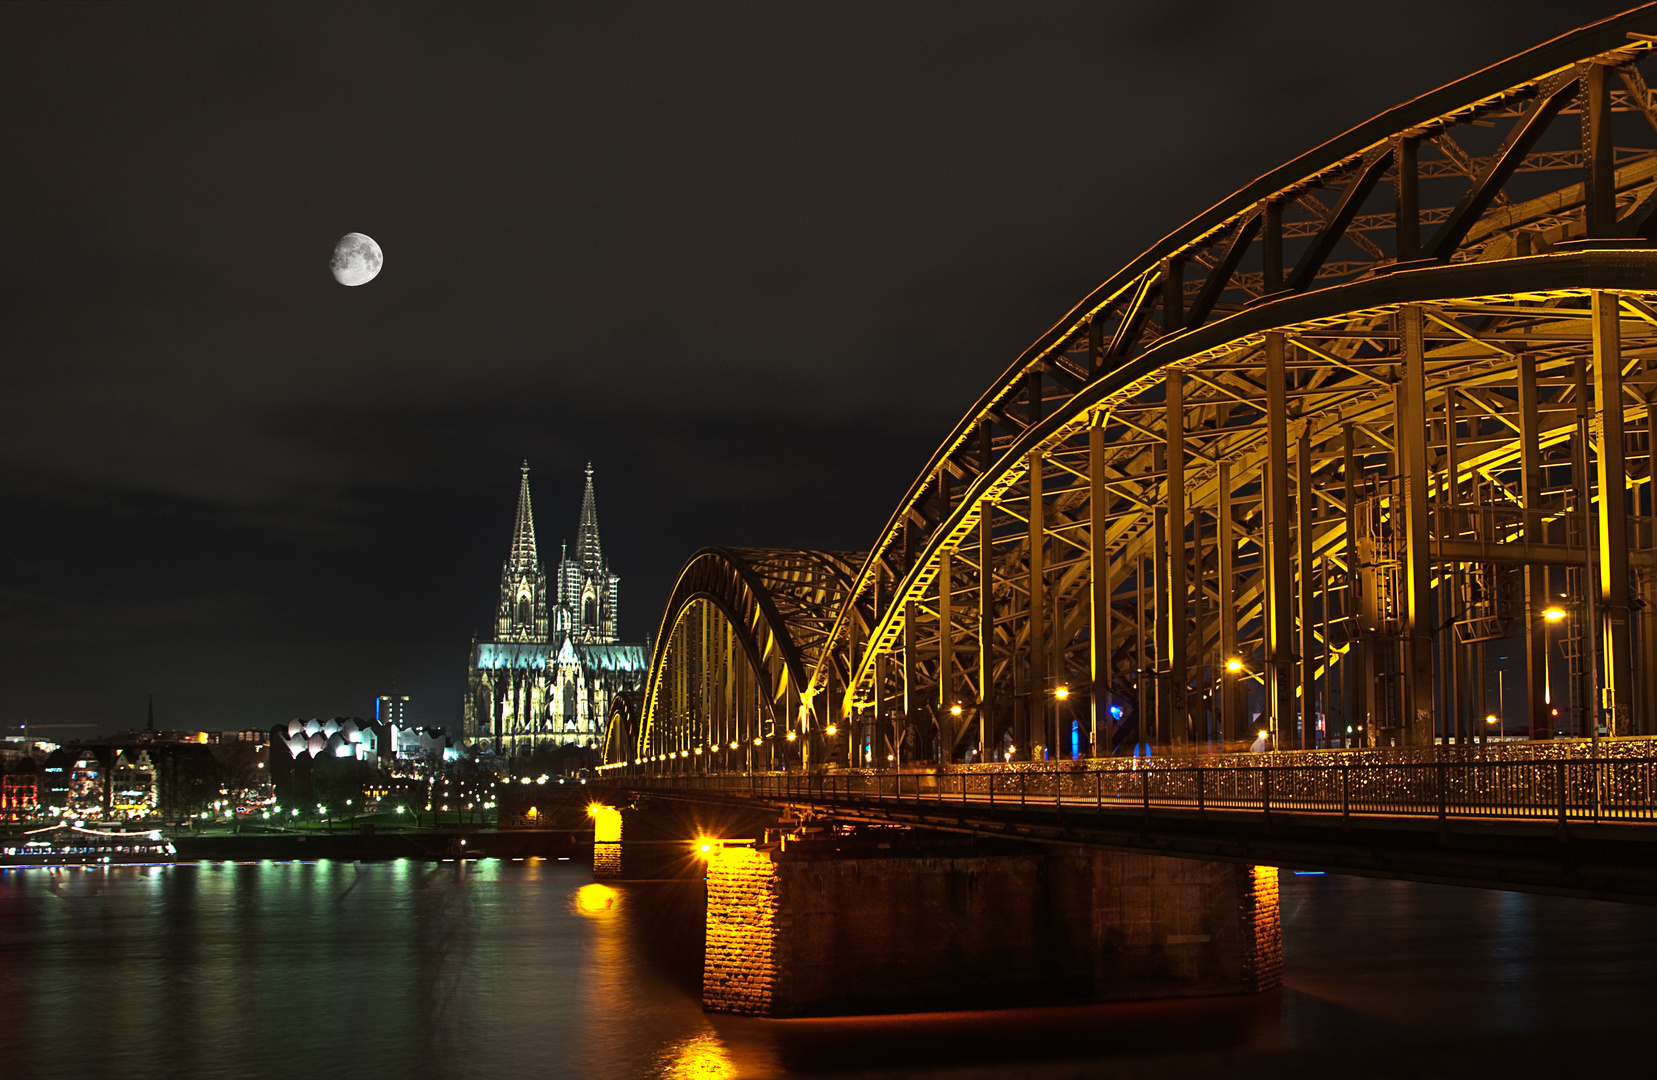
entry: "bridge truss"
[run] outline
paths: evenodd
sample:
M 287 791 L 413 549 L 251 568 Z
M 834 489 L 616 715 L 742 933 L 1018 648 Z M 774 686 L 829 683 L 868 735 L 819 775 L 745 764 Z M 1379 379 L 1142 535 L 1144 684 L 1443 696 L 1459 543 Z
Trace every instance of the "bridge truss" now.
M 941 443 L 866 554 L 708 549 L 689 562 L 664 617 L 639 715 L 605 740 L 608 767 L 706 769 L 836 761 L 863 766 L 1225 748 L 1416 747 L 1478 740 L 1499 691 L 1527 708 L 1530 734 L 1657 734 L 1657 546 L 1652 464 L 1657 418 L 1657 103 L 1641 72 L 1657 40 L 1657 4 L 1567 34 L 1387 112 L 1268 174 L 1180 228 L 1108 279 L 1016 359 Z

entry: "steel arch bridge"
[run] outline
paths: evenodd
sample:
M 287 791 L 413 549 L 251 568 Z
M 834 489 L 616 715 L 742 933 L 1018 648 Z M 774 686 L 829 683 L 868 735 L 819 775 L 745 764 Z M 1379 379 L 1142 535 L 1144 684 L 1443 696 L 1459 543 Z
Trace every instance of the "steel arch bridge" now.
M 1657 5 L 1647 5 L 1563 36 L 1390 110 L 1270 172 L 1179 228 L 1108 278 L 1019 356 L 948 433 L 864 554 L 706 549 L 687 564 L 663 618 L 639 715 L 606 736 L 606 767 L 685 770 L 827 763 L 875 766 L 1205 749 L 1424 746 L 1477 739 L 1498 694 L 1511 697 L 1509 731 L 1657 735 L 1657 550 L 1652 466 L 1657 412 L 1657 103 L 1641 72 L 1657 43 Z

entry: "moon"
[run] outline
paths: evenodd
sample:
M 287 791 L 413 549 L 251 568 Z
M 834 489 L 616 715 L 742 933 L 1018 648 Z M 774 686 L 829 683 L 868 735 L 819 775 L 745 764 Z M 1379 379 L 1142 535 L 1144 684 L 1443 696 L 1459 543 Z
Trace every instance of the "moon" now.
M 352 232 L 340 238 L 334 248 L 330 262 L 330 268 L 336 281 L 347 286 L 357 286 L 373 280 L 381 270 L 383 263 L 383 254 L 380 247 L 373 239 L 362 233 Z

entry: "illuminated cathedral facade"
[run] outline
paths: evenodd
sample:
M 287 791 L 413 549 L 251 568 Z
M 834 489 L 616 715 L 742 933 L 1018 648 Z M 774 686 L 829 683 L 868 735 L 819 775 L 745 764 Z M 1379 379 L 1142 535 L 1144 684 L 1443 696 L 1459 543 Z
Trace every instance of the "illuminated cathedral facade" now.
M 464 716 L 466 737 L 472 743 L 512 757 L 569 745 L 597 747 L 612 696 L 618 692 L 643 689 L 648 666 L 647 645 L 621 643 L 618 630 L 619 579 L 603 559 L 598 528 L 592 466 L 588 464 L 574 551 L 565 546 L 551 583 L 538 557 L 527 461 L 522 468 L 519 496 L 510 549 L 502 568 L 499 601 L 491 640 L 472 642 Z

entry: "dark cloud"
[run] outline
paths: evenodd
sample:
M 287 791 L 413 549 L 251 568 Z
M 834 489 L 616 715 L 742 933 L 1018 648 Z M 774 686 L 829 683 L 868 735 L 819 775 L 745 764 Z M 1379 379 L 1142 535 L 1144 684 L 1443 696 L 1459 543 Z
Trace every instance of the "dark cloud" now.
M 521 457 L 531 458 L 544 554 L 574 530 L 582 463 L 594 461 L 606 548 L 623 579 L 624 631 L 649 633 L 683 556 L 703 543 L 863 546 L 949 424 L 1032 337 L 1134 253 L 1259 173 L 1395 103 L 1617 8 L 1616 3 L 1284 3 L 273 7 L 0 7 L 0 201 L 0 495 L 7 505 L 0 545 L 0 720 L 125 725 L 154 688 L 167 722 L 229 726 L 362 709 L 396 678 L 430 720 L 457 714 L 467 636 L 488 622 Z M 341 289 L 325 268 L 335 238 L 356 229 L 382 243 L 387 265 L 372 285 Z

